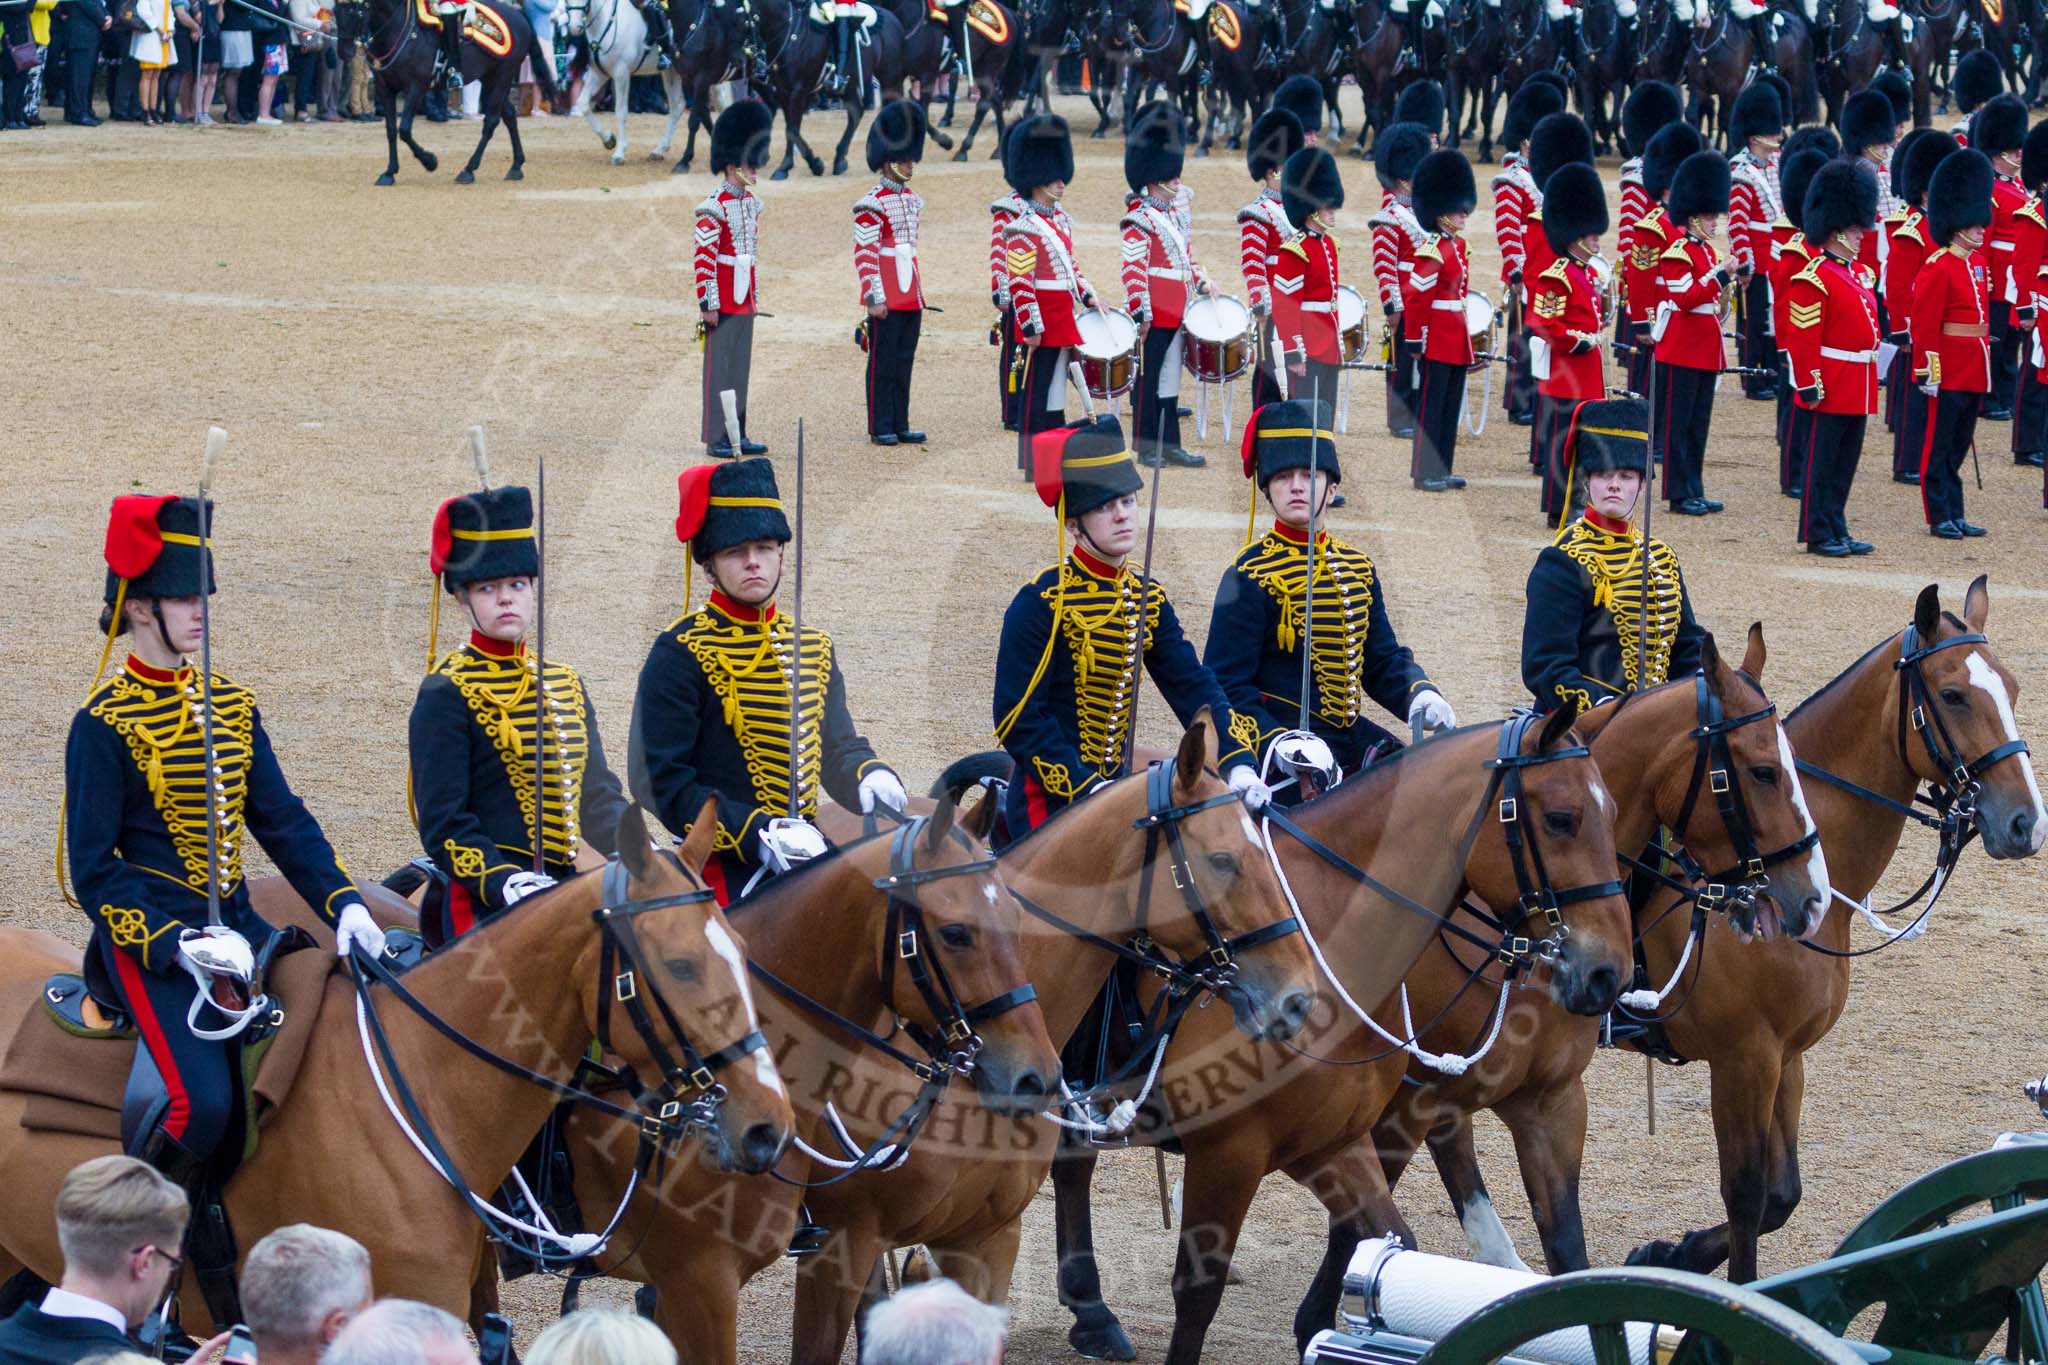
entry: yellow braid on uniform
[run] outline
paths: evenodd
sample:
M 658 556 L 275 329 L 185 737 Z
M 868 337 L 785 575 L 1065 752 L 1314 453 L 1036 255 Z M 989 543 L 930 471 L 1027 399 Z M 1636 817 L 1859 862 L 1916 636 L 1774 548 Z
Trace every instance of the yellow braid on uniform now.
M 994 736 L 999 744 L 1005 740 L 1019 718 L 1026 703 L 1044 677 L 1058 639 L 1064 609 L 1065 565 L 1064 529 L 1066 520 L 1064 490 L 1062 489 L 1056 511 L 1056 546 L 1054 607 L 1046 644 L 1029 682 L 1013 708 L 995 727 Z
M 1250 480 L 1246 534 L 1241 549 L 1250 547 L 1254 538 L 1256 525 L 1258 488 L 1256 480 Z
M 127 578 L 119 578 L 102 652 L 91 684 L 88 690 L 88 697 L 97 687 L 110 659 L 114 640 L 118 634 L 129 582 Z
M 438 631 L 440 612 L 440 584 L 436 581 L 430 584 L 429 635 L 426 662 L 426 671 L 429 675 L 434 671 L 437 661 Z

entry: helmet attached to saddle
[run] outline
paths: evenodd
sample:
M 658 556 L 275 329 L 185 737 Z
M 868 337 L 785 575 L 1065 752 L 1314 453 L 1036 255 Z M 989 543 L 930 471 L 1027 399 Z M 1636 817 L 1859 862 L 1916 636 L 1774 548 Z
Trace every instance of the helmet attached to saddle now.
M 1623 106 L 1621 117 L 1623 136 L 1629 151 L 1637 157 L 1643 156 L 1651 140 L 1661 129 L 1682 124 L 1683 114 L 1682 100 L 1677 90 L 1665 82 L 1652 80 L 1640 83 L 1631 90 Z
M 1247 164 L 1251 179 L 1262 184 L 1268 175 L 1279 170 L 1293 154 L 1301 149 L 1305 142 L 1303 126 L 1294 114 L 1277 106 L 1266 111 L 1253 124 L 1247 138 Z
M 1395 123 L 1382 130 L 1376 141 L 1374 151 L 1374 166 L 1376 178 L 1384 189 L 1392 192 L 1399 184 L 1412 183 L 1417 169 L 1430 150 L 1427 130 L 1420 125 L 1411 123 Z
M 1563 258 L 1574 243 L 1585 237 L 1605 235 L 1610 225 L 1605 187 L 1595 167 L 1575 162 L 1560 168 L 1545 187 L 1542 226 L 1545 240 L 1555 255 Z
M 1575 114 L 1560 112 L 1546 116 L 1535 124 L 1529 139 L 1528 161 L 1530 172 L 1540 192 L 1544 192 L 1549 178 L 1563 165 L 1577 163 L 1594 165 L 1594 146 L 1591 133 L 1584 121 Z
M 1813 176 L 1798 208 L 1800 229 L 1808 243 L 1823 244 L 1837 232 L 1854 227 L 1870 229 L 1876 224 L 1878 191 L 1874 170 L 1866 163 L 1839 159 L 1823 165 Z
M 1072 181 L 1075 166 L 1068 122 L 1058 115 L 1042 114 L 1025 119 L 1014 127 L 1005 139 L 1002 150 L 1004 179 L 1019 196 L 1029 198 L 1038 187 L 1057 181 Z
M 923 109 L 916 101 L 896 99 L 883 104 L 871 124 L 866 145 L 866 158 L 870 171 L 879 173 L 888 164 L 921 162 L 925 147 L 927 124 Z
M 1284 210 L 1290 222 L 1299 230 L 1305 229 L 1313 215 L 1341 207 L 1345 200 L 1345 192 L 1338 166 L 1330 152 L 1319 147 L 1306 147 L 1294 154 L 1283 167 L 1281 190 Z
M 1545 117 L 1565 111 L 1565 100 L 1549 82 L 1526 82 L 1509 100 L 1501 136 L 1502 141 L 1508 148 L 1517 149 L 1527 143 L 1536 124 Z
M 1936 244 L 1945 248 L 1959 231 L 1972 227 L 1989 227 L 1993 219 L 1993 185 L 1995 177 L 1990 161 L 1983 153 L 1973 147 L 1960 150 L 1941 161 L 1930 178 L 1927 209 L 1929 231 Z
M 756 171 L 769 160 L 773 111 L 758 99 L 746 98 L 735 102 L 719 114 L 711 132 L 709 164 L 712 174 L 722 176 L 735 165 Z
M 1186 135 L 1184 117 L 1178 108 L 1166 101 L 1154 101 L 1139 107 L 1127 129 L 1124 156 L 1124 173 L 1127 184 L 1134 194 L 1142 194 L 1148 185 L 1168 183 L 1179 179 L 1184 170 Z
M 1668 193 L 1679 166 L 1690 156 L 1702 150 L 1704 144 L 1698 131 L 1689 124 L 1672 123 L 1654 135 L 1647 144 L 1643 159 L 1642 174 L 1644 189 L 1653 202 L 1662 202 Z

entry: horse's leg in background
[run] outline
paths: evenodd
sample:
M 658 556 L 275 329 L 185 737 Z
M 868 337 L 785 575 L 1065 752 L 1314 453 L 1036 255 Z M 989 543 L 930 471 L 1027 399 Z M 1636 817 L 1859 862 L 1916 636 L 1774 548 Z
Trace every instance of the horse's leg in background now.
M 953 150 L 953 139 L 934 125 L 930 117 L 930 105 L 933 98 L 929 84 L 920 82 L 917 100 L 921 111 L 924 115 L 928 134 L 943 150 Z
M 387 140 L 388 156 L 387 167 L 374 183 L 379 186 L 392 186 L 399 168 L 397 149 L 398 145 L 399 93 L 386 86 L 384 122 Z
M 940 1271 L 985 1303 L 1000 1305 L 1007 1301 L 1021 1240 L 1023 1226 L 1021 1217 L 993 1229 L 977 1239 L 965 1239 L 946 1246 L 932 1246 L 928 1248 Z
M 1480 110 L 1481 127 L 1480 136 L 1480 160 L 1484 163 L 1492 163 L 1494 159 L 1494 119 L 1501 88 L 1497 81 L 1489 80 L 1486 84 L 1483 93 L 1483 104 Z
M 650 159 L 657 160 L 665 158 L 671 148 L 677 127 L 684 111 L 685 88 L 681 75 L 672 67 L 661 72 L 669 111 L 663 136 L 658 144 L 650 153 Z
M 438 166 L 437 156 L 417 144 L 413 136 L 414 121 L 426 99 L 425 83 L 408 88 L 398 131 L 400 139 L 428 173 L 436 171 Z M 387 91 L 387 108 L 396 110 L 399 97 L 396 91 Z
M 1298 1347 L 1305 1349 L 1308 1339 L 1335 1320 L 1343 1279 L 1355 1247 L 1367 1237 L 1394 1235 L 1411 1248 L 1418 1242 L 1393 1203 L 1383 1171 L 1384 1156 L 1375 1140 L 1360 1137 L 1326 1158 L 1291 1166 L 1287 1173 L 1310 1190 L 1329 1213 L 1325 1254 L 1298 1308 L 1293 1322 Z
M 1588 1267 L 1580 1194 L 1587 1120 L 1587 1100 L 1582 1077 L 1573 1077 L 1567 1084 L 1529 1084 L 1494 1106 L 1514 1138 L 1518 1161 L 1549 1271 L 1555 1275 Z M 1476 1179 L 1478 1172 L 1467 1120 L 1464 1147 Z M 1498 1228 L 1498 1216 L 1488 1199 L 1487 1210 Z
M 1055 1200 L 1058 1297 L 1076 1319 L 1067 1336 L 1076 1350 L 1092 1359 L 1135 1360 L 1134 1349 L 1114 1313 L 1104 1303 L 1093 1241 L 1091 1187 L 1098 1157 L 1094 1149 L 1063 1134 L 1052 1166 Z
M 1786 1058 L 1779 1085 L 1770 1134 L 1765 1208 L 1760 1228 L 1763 1235 L 1778 1231 L 1786 1224 L 1803 1197 L 1798 1162 L 1798 1140 L 1804 1096 L 1804 1054 L 1794 1053 Z
M 504 178 L 509 181 L 523 181 L 524 151 L 519 125 L 519 113 L 512 85 L 519 69 L 517 61 L 508 61 L 505 65 L 504 85 L 499 97 L 503 111 L 503 122 L 511 147 L 513 160 Z M 487 83 L 486 92 L 491 88 Z
M 849 1330 L 853 1327 L 858 1308 L 883 1249 L 872 1212 L 858 1222 L 834 1229 L 820 1251 L 797 1261 L 797 1285 L 793 1306 L 791 1353 L 792 1365 L 839 1365 Z
M 482 101 L 483 126 L 477 145 L 465 167 L 456 177 L 456 183 L 469 184 L 474 182 L 474 174 L 503 116 L 504 102 L 504 90 L 494 71 L 487 74 L 483 84 Z
M 1722 1178 L 1722 1195 L 1730 1222 L 1687 1233 L 1677 1244 L 1657 1240 L 1636 1249 L 1627 1259 L 1630 1264 L 1666 1265 L 1707 1275 L 1727 1261 L 1729 1281 L 1743 1284 L 1756 1277 L 1757 1243 L 1766 1202 L 1771 1128 L 1783 1066 L 1772 1039 L 1725 1054 L 1710 1061 L 1711 1103 Z
M 606 130 L 596 111 L 597 103 L 611 78 L 609 70 L 593 60 L 578 96 L 577 104 L 573 112 L 583 116 L 606 150 L 610 151 L 616 148 L 619 135 Z M 619 164 L 624 157 L 616 157 L 613 164 Z M 623 113 L 619 119 L 623 131 Z
M 953 159 L 956 163 L 967 161 L 975 139 L 990 107 L 990 100 L 981 82 L 977 81 L 974 86 L 975 98 L 973 115 L 967 133 Z M 1000 133 L 997 139 L 998 150 L 1001 145 Z
M 803 158 L 807 168 L 813 176 L 823 176 L 824 164 L 802 136 L 800 126 L 803 113 L 810 101 L 808 96 L 794 112 L 785 111 L 790 136 Z
M 1006 123 L 1005 109 L 1007 101 L 1004 96 L 999 79 L 992 80 L 986 98 L 994 120 L 994 142 L 990 159 L 997 160 L 1001 159 Z
M 785 126 L 785 156 L 770 178 L 775 181 L 782 181 L 787 179 L 794 165 L 797 153 L 797 126 L 800 115 L 797 111 L 805 100 L 803 94 L 795 93 L 782 109 Z
M 618 166 L 625 161 L 628 142 L 628 116 L 632 78 L 635 63 L 622 62 L 619 68 L 610 74 L 615 93 L 614 108 L 615 145 L 608 140 L 608 149 L 612 151 L 611 163 Z M 620 4 L 629 0 L 618 0 Z
M 843 101 L 846 123 L 845 129 L 835 149 L 832 172 L 835 176 L 844 175 L 849 167 L 848 151 L 864 111 L 864 97 L 860 93 L 846 97 Z
M 707 112 L 711 84 L 707 78 L 690 95 L 686 128 L 686 144 L 682 155 L 672 169 L 673 174 L 682 174 L 689 172 L 693 163 L 695 144 L 700 126 L 709 134 L 710 122 Z
M 1236 1242 L 1266 1167 L 1267 1147 L 1264 1134 L 1254 1129 L 1236 1139 L 1189 1150 L 1184 1172 L 1182 1221 L 1173 1282 L 1175 1326 L 1165 1359 L 1169 1365 L 1198 1365 L 1206 1335 L 1223 1298 Z M 1373 1161 L 1372 1177 L 1377 1180 L 1377 1161 Z

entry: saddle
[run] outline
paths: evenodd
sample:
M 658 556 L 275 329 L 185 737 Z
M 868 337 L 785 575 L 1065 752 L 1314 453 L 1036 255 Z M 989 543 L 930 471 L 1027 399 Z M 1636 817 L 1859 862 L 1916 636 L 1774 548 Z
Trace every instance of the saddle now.
M 487 52 L 501 58 L 509 55 L 513 46 L 513 30 L 501 13 L 485 0 L 470 0 L 469 15 L 464 32 L 465 36 Z M 415 0 L 417 20 L 420 24 L 437 32 L 442 28 L 441 18 L 432 11 L 431 0 Z

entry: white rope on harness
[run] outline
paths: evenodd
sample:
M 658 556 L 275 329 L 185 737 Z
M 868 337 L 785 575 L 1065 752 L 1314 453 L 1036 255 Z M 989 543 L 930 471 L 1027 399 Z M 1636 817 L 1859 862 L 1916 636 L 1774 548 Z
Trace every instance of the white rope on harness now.
M 1869 926 L 1878 932 L 1887 940 L 1911 940 L 1921 937 L 1926 931 L 1931 917 L 1924 911 L 1904 928 L 1896 929 L 1885 923 L 1869 903 L 1868 899 L 1859 901 L 1848 896 L 1836 888 L 1830 887 L 1832 898 L 1857 911 Z M 1934 881 L 1929 890 L 1928 909 L 1938 899 L 1949 875 L 1937 868 Z
M 1080 1115 L 1078 1119 L 1063 1118 L 1050 1108 L 1041 1115 L 1063 1129 L 1082 1133 L 1093 1140 L 1122 1138 L 1129 1132 L 1141 1107 L 1151 1094 L 1160 1071 L 1170 1035 L 1161 1039 L 1155 1049 L 1144 1083 L 1136 1096 L 1119 1102 L 1105 1119 L 1098 1120 L 1089 1114 L 1086 1106 L 1073 1095 L 1064 1078 L 1061 1079 L 1062 1106 Z
M 1619 1006 L 1640 1013 L 1655 1013 L 1661 1009 L 1665 1000 L 1674 992 L 1683 976 L 1704 931 L 1704 926 L 1698 931 L 1688 933 L 1682 953 L 1665 985 L 1659 990 L 1634 990 L 1623 993 L 1618 1000 Z
M 861 1147 L 854 1140 L 833 1103 L 828 1100 L 822 1115 L 831 1127 L 834 1136 L 853 1159 L 843 1160 L 831 1157 L 810 1146 L 800 1135 L 795 1138 L 795 1147 L 810 1160 L 833 1169 L 844 1171 L 860 1166 Z M 894 1143 L 879 1147 L 865 1169 L 873 1171 L 886 1171 L 898 1169 L 909 1159 L 910 1151 L 906 1144 Z
M 537 1226 L 497 1208 L 472 1190 L 467 1192 L 482 1211 L 506 1227 L 552 1245 L 567 1256 L 579 1258 L 594 1255 L 603 1248 L 625 1212 L 637 1188 L 640 1172 L 635 1168 L 618 1207 L 602 1233 L 562 1234 L 555 1229 L 515 1166 L 511 1177 L 539 1220 Z M 358 1029 L 365 1059 L 378 1093 L 392 1119 L 431 1168 L 459 1192 L 465 1188 L 456 1173 L 444 1169 L 428 1149 L 393 1100 L 370 1037 L 364 995 L 358 991 L 356 1005 Z
M 1397 1047 L 1424 1065 L 1450 1076 L 1461 1076 L 1488 1054 L 1502 1032 L 1509 986 L 1503 978 L 1488 1036 L 1477 1051 L 1469 1055 L 1431 1053 L 1417 1040 L 1405 980 L 1399 990 L 1404 1038 L 1387 1031 L 1353 998 L 1329 964 L 1301 909 L 1273 842 L 1270 820 L 1262 816 L 1259 825 L 1262 844 L 1307 946 L 1319 968 L 1345 1006 L 1387 1044 Z M 1290 734 L 1309 732 L 1289 731 L 1276 738 L 1274 745 L 1269 745 L 1264 767 L 1270 769 L 1275 745 Z

